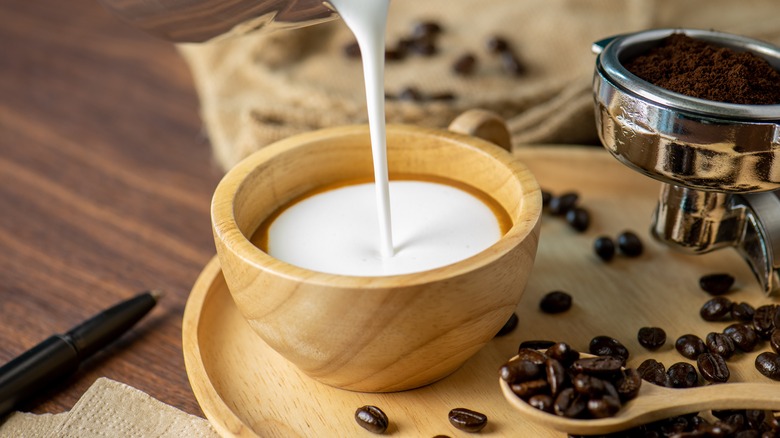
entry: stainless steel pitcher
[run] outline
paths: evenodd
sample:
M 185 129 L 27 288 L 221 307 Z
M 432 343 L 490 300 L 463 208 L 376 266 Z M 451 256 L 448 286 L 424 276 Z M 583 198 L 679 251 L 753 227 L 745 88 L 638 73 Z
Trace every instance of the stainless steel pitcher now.
M 201 42 L 249 32 L 263 28 L 294 28 L 323 22 L 337 17 L 335 11 L 322 0 L 99 0 L 104 6 L 125 21 L 136 27 L 158 36 L 174 42 Z

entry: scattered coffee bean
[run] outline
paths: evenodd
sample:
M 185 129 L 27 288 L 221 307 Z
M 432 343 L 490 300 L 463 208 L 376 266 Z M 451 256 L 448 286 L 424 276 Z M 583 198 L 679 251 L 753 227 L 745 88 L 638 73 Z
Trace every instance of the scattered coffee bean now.
M 653 351 L 658 349 L 664 345 L 666 341 L 666 333 L 662 328 L 656 327 L 643 327 L 638 330 L 637 338 L 640 345 L 649 350 Z
M 731 312 L 732 318 L 739 321 L 746 322 L 751 322 L 753 319 L 755 311 L 754 307 L 748 303 L 744 302 L 736 303 L 732 304 Z
M 727 334 L 711 332 L 706 335 L 705 343 L 711 353 L 720 355 L 725 359 L 729 358 L 734 354 L 736 347 L 732 339 Z
M 486 48 L 489 53 L 498 54 L 511 50 L 509 42 L 504 38 L 500 36 L 496 35 L 490 37 L 486 42 Z
M 404 88 L 399 92 L 398 97 L 399 100 L 414 101 L 419 101 L 423 100 L 423 96 L 421 92 L 415 87 L 408 86 Z
M 568 224 L 574 229 L 579 232 L 583 232 L 587 230 L 590 224 L 590 213 L 584 208 L 575 206 L 575 207 L 566 212 L 565 219 Z
M 518 323 L 518 317 L 516 313 L 512 313 L 512 314 L 504 325 L 495 336 L 498 337 L 504 336 L 512 332 L 516 327 Z
M 424 37 L 420 38 L 416 38 L 410 48 L 413 52 L 425 57 L 430 57 L 436 55 L 438 52 L 438 48 L 436 44 L 435 38 L 431 37 Z
M 519 346 L 520 350 L 526 349 L 531 350 L 544 350 L 551 347 L 557 343 L 555 341 L 543 340 L 527 340 L 521 342 Z M 544 358 L 542 354 L 536 351 L 533 352 L 540 355 Z
M 700 316 L 707 321 L 721 321 L 730 317 L 733 303 L 728 298 L 722 297 L 716 297 L 707 301 L 700 309 Z
M 589 344 L 589 352 L 597 356 L 609 356 L 616 357 L 622 360 L 624 365 L 629 356 L 629 352 L 625 346 L 616 339 L 603 335 L 601 336 L 597 336 L 592 339 Z
M 542 189 L 541 191 L 543 207 L 547 207 L 549 204 L 552 198 L 552 194 L 546 190 Z
M 449 412 L 448 417 L 451 424 L 458 429 L 472 433 L 478 432 L 484 428 L 488 421 L 487 416 L 479 412 L 464 408 L 455 408 Z
M 427 20 L 416 23 L 413 28 L 412 35 L 413 38 L 428 38 L 436 36 L 442 33 L 443 27 L 437 21 Z
M 707 353 L 703 353 L 698 356 L 697 361 L 697 365 L 699 372 L 703 378 L 711 382 L 725 382 L 729 379 L 730 375 L 729 369 L 723 357 L 717 354 Z
M 560 362 L 566 367 L 570 366 L 572 363 L 580 358 L 580 353 L 576 350 L 566 343 L 558 342 L 548 348 L 545 353 L 547 356 Z
M 633 231 L 625 231 L 617 237 L 618 248 L 621 253 L 629 257 L 637 257 L 643 253 L 643 244 L 639 237 Z
M 378 434 L 382 434 L 387 430 L 389 423 L 388 418 L 384 412 L 376 406 L 367 405 L 357 409 L 355 413 L 354 417 L 358 425 L 371 432 Z
M 570 309 L 572 304 L 572 296 L 566 292 L 560 291 L 552 291 L 545 295 L 540 302 L 540 309 L 546 313 L 555 314 L 564 312 Z
M 523 63 L 516 54 L 508 51 L 505 51 L 500 54 L 502 65 L 505 71 L 509 74 L 515 76 L 521 76 L 525 74 L 527 70 L 526 66 Z
M 698 356 L 708 351 L 707 348 L 703 340 L 698 336 L 691 334 L 687 334 L 678 338 L 675 343 L 675 347 L 678 352 L 685 357 L 692 360 L 696 360 Z
M 673 388 L 689 388 L 698 386 L 698 374 L 694 366 L 686 362 L 679 362 L 670 366 L 667 371 L 669 385 Z
M 699 281 L 700 288 L 704 291 L 712 295 L 721 295 L 727 293 L 733 285 L 735 280 L 734 277 L 726 273 L 715 273 L 702 276 Z
M 385 60 L 389 62 L 398 61 L 402 60 L 406 57 L 406 53 L 405 49 L 395 48 L 396 49 L 387 48 L 385 51 Z
M 575 207 L 579 199 L 578 193 L 574 192 L 568 192 L 557 196 L 553 196 L 549 204 L 549 210 L 551 214 L 563 216 L 571 209 Z
M 656 385 L 666 387 L 670 386 L 668 374 L 663 364 L 654 359 L 650 358 L 642 362 L 637 368 L 637 372 L 642 379 Z
M 477 59 L 474 55 L 470 53 L 466 53 L 456 59 L 452 66 L 452 71 L 456 74 L 462 76 L 469 76 L 473 74 L 476 69 L 477 63 Z
M 777 306 L 771 304 L 767 305 L 762 305 L 755 309 L 753 324 L 755 331 L 759 338 L 764 339 L 768 339 L 774 329 L 774 318 L 777 311 Z
M 730 325 L 724 329 L 723 333 L 730 337 L 734 343 L 736 347 L 745 352 L 752 352 L 758 343 L 758 336 L 752 327 L 749 325 L 741 323 L 736 323 Z
M 780 381 L 780 355 L 775 352 L 767 351 L 758 355 L 755 361 L 755 367 L 761 374 L 771 379 Z
M 771 348 L 775 351 L 775 352 L 780 354 L 780 328 L 776 328 L 772 333 L 772 334 L 769 339 Z
M 615 246 L 614 242 L 610 237 L 602 236 L 597 238 L 594 242 L 594 251 L 598 257 L 607 262 L 613 259 L 615 252 Z
M 355 41 L 345 45 L 343 50 L 345 55 L 350 58 L 359 58 L 361 57 L 361 53 L 359 45 L 356 41 Z
M 428 100 L 435 101 L 451 101 L 457 99 L 457 95 L 452 92 L 445 91 L 439 92 L 432 93 L 427 96 Z

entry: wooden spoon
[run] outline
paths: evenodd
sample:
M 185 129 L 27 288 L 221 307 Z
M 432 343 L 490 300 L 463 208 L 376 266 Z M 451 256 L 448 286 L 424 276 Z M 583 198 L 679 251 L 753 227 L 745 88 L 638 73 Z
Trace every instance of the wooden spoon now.
M 571 434 L 594 435 L 616 432 L 670 417 L 710 410 L 745 409 L 780 410 L 780 385 L 772 382 L 762 383 L 733 383 L 711 384 L 699 387 L 680 389 L 661 387 L 643 380 L 638 396 L 624 405 L 615 416 L 601 419 L 572 419 L 545 412 L 533 407 L 513 393 L 508 383 L 499 377 L 501 389 L 507 401 L 529 420 L 550 428 Z M 593 356 L 581 353 L 581 358 Z

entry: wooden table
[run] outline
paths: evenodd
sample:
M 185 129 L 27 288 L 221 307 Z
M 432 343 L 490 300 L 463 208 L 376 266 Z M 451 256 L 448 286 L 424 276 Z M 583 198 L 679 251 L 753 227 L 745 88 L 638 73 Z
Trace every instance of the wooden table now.
M 0 364 L 5 362 L 51 334 L 64 331 L 102 309 L 146 289 L 158 288 L 168 293 L 159 306 L 127 335 L 87 363 L 78 375 L 23 408 L 37 413 L 69 410 L 90 385 L 101 376 L 124 382 L 189 413 L 202 415 L 187 380 L 181 350 L 181 321 L 185 300 L 199 272 L 214 253 L 209 220 L 210 196 L 222 173 L 214 163 L 198 114 L 198 103 L 189 71 L 172 44 L 149 36 L 119 21 L 93 0 L 43 0 L 30 1 L 0 0 Z

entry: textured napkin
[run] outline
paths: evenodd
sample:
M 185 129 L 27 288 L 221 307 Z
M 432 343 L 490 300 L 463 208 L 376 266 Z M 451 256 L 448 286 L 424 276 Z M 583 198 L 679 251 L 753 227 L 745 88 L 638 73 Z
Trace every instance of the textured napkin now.
M 106 378 L 99 378 L 84 394 L 70 412 L 58 414 L 46 414 L 38 415 L 20 412 L 12 413 L 0 426 L 0 437 L 36 438 L 41 437 L 76 438 L 112 438 L 116 437 L 141 438 L 168 437 L 216 438 L 217 434 L 206 420 L 183 412 L 163 403 L 132 387 Z
M 778 0 L 686 0 L 487 0 L 392 0 L 387 32 L 388 47 L 409 34 L 418 20 L 435 19 L 444 27 L 435 57 L 411 55 L 404 60 L 386 63 L 386 92 L 396 94 L 410 85 L 425 93 L 454 92 L 458 97 L 451 101 L 427 101 L 389 100 L 385 108 L 389 122 L 444 128 L 465 109 L 482 108 L 496 112 L 507 121 L 514 146 L 557 143 L 597 143 L 591 83 L 595 58 L 590 49 L 592 42 L 616 34 L 658 27 L 683 27 L 711 29 L 740 34 L 780 44 L 779 5 Z M 191 69 L 200 98 L 202 116 L 218 161 L 226 169 L 248 154 L 272 142 L 297 133 L 340 125 L 366 122 L 366 113 L 361 64 L 344 56 L 344 47 L 355 39 L 340 20 L 296 30 L 259 33 L 207 44 L 179 46 Z M 499 58 L 486 53 L 485 40 L 496 33 L 508 39 L 527 70 L 517 78 L 503 72 Z M 477 55 L 476 71 L 466 78 L 452 73 L 452 63 L 467 51 Z

